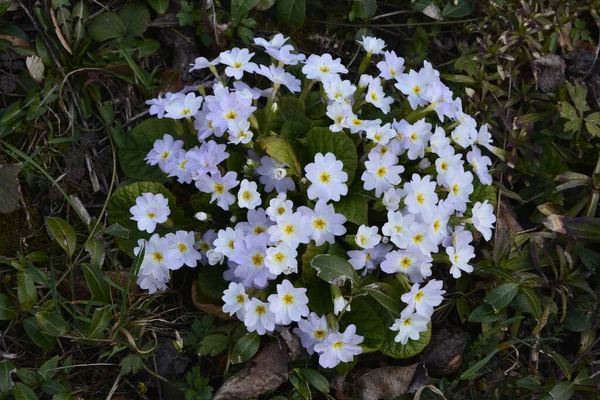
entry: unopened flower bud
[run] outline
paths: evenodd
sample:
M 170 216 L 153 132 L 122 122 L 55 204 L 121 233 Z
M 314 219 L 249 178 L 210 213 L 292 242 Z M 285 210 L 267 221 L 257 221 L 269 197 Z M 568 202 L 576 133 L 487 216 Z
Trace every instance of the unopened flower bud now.
M 198 220 L 202 222 L 206 221 L 209 219 L 209 215 L 207 213 L 203 212 L 197 212 L 194 217 Z
M 173 345 L 175 349 L 178 353 L 183 353 L 184 342 L 180 335 L 178 331 L 175 331 L 175 335 L 176 337 L 174 341 L 173 339 Z
M 366 88 L 371 82 L 373 78 L 369 75 L 368 74 L 364 74 L 360 77 L 358 85 L 360 89 L 361 88 Z
M 259 164 L 256 160 L 250 159 L 248 159 L 242 169 L 245 175 L 250 176 L 251 176 L 255 175 L 255 171 Z
M 381 243 L 386 244 L 389 242 L 389 238 L 385 236 L 383 236 L 381 240 Z
M 426 169 L 427 168 L 431 165 L 431 163 L 427 158 L 423 158 L 418 164 L 418 167 L 422 170 Z
M 212 265 L 222 264 L 222 263 L 224 259 L 224 255 L 221 253 L 212 249 L 211 249 L 207 251 L 206 255 L 208 259 L 209 264 Z
M 287 175 L 287 171 L 283 168 L 275 168 L 273 173 L 273 177 L 277 180 L 280 180 L 286 177 Z
M 230 217 L 230 223 L 233 223 L 237 222 L 237 216 L 234 215 Z
M 276 102 L 275 101 L 272 105 L 271 110 L 271 112 L 276 112 L 278 108 L 278 106 Z

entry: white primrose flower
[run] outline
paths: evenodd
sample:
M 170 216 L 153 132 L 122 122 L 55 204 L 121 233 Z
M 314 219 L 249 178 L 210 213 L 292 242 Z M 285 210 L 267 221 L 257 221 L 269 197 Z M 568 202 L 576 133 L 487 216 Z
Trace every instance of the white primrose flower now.
M 473 146 L 471 151 L 466 154 L 467 161 L 471 166 L 482 184 L 487 185 L 492 184 L 493 179 L 489 172 L 488 167 L 492 165 L 492 162 L 490 158 L 481 154 L 481 150 L 477 147 Z
M 256 73 L 266 77 L 272 82 L 279 85 L 284 85 L 291 92 L 301 92 L 301 81 L 289 73 L 285 71 L 283 67 L 272 65 L 268 67 L 261 65 L 256 71 Z
M 211 265 L 220 265 L 223 263 L 225 256 L 221 253 L 213 249 L 209 249 L 206 254 L 208 262 Z
M 409 212 L 412 214 L 421 214 L 423 220 L 427 222 L 431 220 L 433 215 L 433 207 L 438 203 L 438 197 L 435 191 L 436 187 L 436 183 L 431 181 L 431 177 L 428 175 L 422 178 L 417 174 L 412 174 L 411 181 L 404 184 L 403 189 L 406 196 L 404 200 Z
M 362 40 L 356 40 L 363 48 L 367 53 L 372 54 L 382 54 L 383 50 L 386 46 L 386 42 L 381 39 L 373 37 L 368 37 L 362 36 Z
M 450 272 L 455 279 L 461 278 L 461 270 L 467 273 L 471 273 L 473 271 L 473 267 L 467 263 L 475 256 L 474 247 L 469 245 L 465 245 L 463 246 L 458 246 L 456 247 L 450 246 L 446 248 L 446 252 L 449 258 L 452 265 Z
M 388 144 L 390 140 L 394 139 L 396 136 L 396 131 L 392 128 L 390 123 L 380 126 L 376 125 L 370 126 L 366 129 L 366 137 L 372 141 L 377 144 L 384 145 Z
M 377 63 L 377 67 L 380 72 L 380 78 L 388 80 L 392 79 L 396 79 L 396 77 L 404 72 L 404 60 L 402 57 L 398 57 L 394 51 L 386 51 L 384 54 L 384 60 Z
M 285 215 L 293 214 L 293 202 L 287 199 L 286 193 L 281 193 L 275 198 L 271 199 L 269 203 L 269 207 L 266 209 L 266 213 L 269 217 L 271 221 L 277 221 L 281 217 Z
M 464 162 L 462 159 L 462 154 L 458 153 L 450 156 L 437 158 L 435 162 L 437 174 L 437 180 L 438 184 L 443 185 L 447 185 L 447 177 L 450 172 L 456 169 L 463 169 Z
M 269 270 L 273 275 L 277 276 L 283 273 L 287 275 L 292 273 L 296 273 L 298 269 L 297 258 L 297 251 L 284 243 L 280 243 L 273 247 L 267 248 L 265 264 Z
M 207 104 L 208 110 L 206 117 L 211 123 L 214 130 L 218 129 L 224 133 L 229 127 L 229 125 L 242 121 L 248 120 L 250 116 L 256 109 L 252 104 L 252 93 L 248 89 L 231 93 L 224 94 Z
M 317 246 L 321 246 L 326 242 L 333 244 L 336 236 L 341 236 L 346 233 L 346 229 L 343 225 L 347 220 L 344 215 L 336 213 L 334 207 L 323 200 L 319 200 L 315 205 L 314 210 L 304 206 L 297 208 L 300 213 L 308 218 L 309 226 L 312 230 L 311 237 Z
M 266 214 L 265 210 L 261 208 L 247 210 L 247 222 L 239 222 L 234 229 L 243 231 L 245 235 L 253 235 L 257 236 L 262 234 L 266 234 L 268 229 L 273 223 L 269 219 Z
M 419 107 L 425 106 L 427 102 L 424 98 L 425 92 L 429 84 L 425 76 L 411 69 L 408 74 L 403 73 L 398 75 L 396 78 L 397 82 L 394 86 L 406 96 L 412 109 L 415 110 Z
M 332 104 L 328 105 L 326 111 L 326 115 L 335 122 L 328 127 L 333 132 L 337 132 L 341 131 L 345 128 L 349 127 L 348 118 L 354 116 L 351 105 L 345 102 L 333 102 Z
M 443 282 L 439 280 L 430 280 L 422 289 L 418 283 L 415 283 L 409 292 L 401 296 L 402 301 L 407 304 L 406 312 L 411 312 L 415 309 L 417 314 L 429 318 L 431 317 L 434 311 L 434 307 L 440 305 L 443 300 L 443 294 L 447 293 L 442 288 Z
M 196 187 L 202 192 L 211 194 L 211 199 L 210 203 L 212 203 L 216 200 L 219 207 L 227 211 L 231 205 L 235 202 L 235 196 L 228 191 L 236 187 L 240 181 L 236 181 L 237 173 L 230 171 L 223 176 L 219 173 L 208 175 L 200 176 L 196 183 Z
M 193 68 L 190 68 L 189 72 L 193 72 L 195 70 L 199 70 L 207 68 L 217 65 L 220 61 L 219 57 L 211 61 L 209 61 L 204 57 L 199 57 L 194 60 L 194 63 L 188 64 Z
M 424 254 L 429 256 L 431 253 L 435 253 L 439 250 L 437 244 L 434 242 L 429 234 L 429 226 L 425 223 L 413 222 L 409 228 L 411 236 L 410 247 L 416 247 Z M 432 217 L 433 219 L 433 212 Z
M 492 205 L 488 203 L 488 199 L 483 202 L 484 203 L 478 202 L 475 203 L 472 210 L 472 222 L 476 229 L 482 234 L 486 241 L 490 241 L 492 233 L 491 230 L 494 228 L 493 225 L 496 221 L 496 217 L 493 213 L 493 209 Z
M 365 269 L 365 274 L 379 266 L 382 261 L 392 248 L 394 246 L 387 244 L 380 244 L 370 249 L 362 250 L 353 250 L 346 252 L 349 258 L 349 262 L 355 270 Z
M 314 354 L 314 346 L 319 343 L 323 342 L 329 333 L 326 316 L 319 317 L 315 312 L 311 312 L 307 318 L 308 319 L 301 319 L 298 323 L 298 327 L 293 329 L 293 333 L 300 338 L 302 346 L 307 350 L 308 354 Z
M 374 247 L 380 243 L 382 237 L 378 233 L 378 226 L 369 227 L 362 224 L 358 229 L 357 233 L 355 237 L 355 241 L 358 246 L 364 249 L 369 249 Z
M 419 283 L 423 282 L 423 280 L 431 275 L 431 269 L 432 257 L 425 255 L 417 248 L 412 246 L 405 250 L 392 251 L 385 256 L 385 261 L 382 262 L 380 266 L 381 270 L 389 274 L 401 273 L 407 276 L 412 282 Z
M 475 145 L 479 145 L 485 147 L 489 150 L 491 150 L 492 141 L 492 137 L 490 132 L 489 131 L 488 124 L 483 124 L 485 125 L 480 126 L 477 136 L 477 137 L 474 142 Z
M 393 97 L 389 96 L 386 97 L 382 87 L 380 78 L 373 78 L 369 84 L 365 99 L 369 103 L 373 105 L 378 108 L 385 114 L 389 113 L 391 105 L 394 101 Z
M 260 161 L 261 165 L 256 168 L 256 173 L 260 175 L 259 182 L 265 186 L 264 190 L 271 193 L 274 189 L 277 193 L 284 193 L 295 189 L 295 185 L 293 179 L 287 176 L 287 172 L 283 164 L 268 156 L 263 156 Z
M 451 145 L 451 140 L 447 136 L 443 128 L 437 125 L 433 135 L 429 138 L 432 152 L 442 158 L 447 157 L 454 155 L 454 149 Z
M 300 321 L 302 317 L 307 317 L 310 312 L 308 306 L 308 298 L 306 295 L 307 288 L 295 288 L 289 280 L 285 279 L 281 284 L 276 285 L 277 290 L 277 294 L 273 294 L 268 297 L 270 311 L 275 314 L 275 323 L 283 325 L 287 325 L 293 322 Z
M 402 313 L 400 318 L 395 320 L 394 324 L 389 329 L 393 331 L 399 331 L 395 338 L 395 342 L 399 342 L 403 345 L 407 344 L 409 339 L 414 340 L 418 340 L 421 332 L 427 332 L 427 326 L 430 320 L 430 319 L 416 313 Z
M 195 116 L 197 114 L 201 106 L 203 99 L 201 96 L 196 96 L 192 91 L 184 97 L 179 98 L 165 107 L 165 118 L 178 119 Z
M 423 118 L 409 127 L 407 134 L 407 138 L 406 142 L 408 150 L 408 158 L 411 160 L 415 160 L 419 158 L 424 158 L 425 150 L 427 148 L 429 139 L 432 134 L 431 129 L 432 125 L 428 123 L 427 124 Z
M 457 120 L 461 123 L 452 131 L 451 136 L 454 141 L 465 149 L 474 144 L 478 136 L 478 132 L 476 128 L 476 121 L 470 116 L 466 114 L 461 113 Z
M 152 233 L 156 228 L 157 223 L 163 223 L 167 221 L 170 211 L 168 204 L 168 199 L 161 194 L 143 193 L 136 198 L 136 205 L 132 206 L 129 211 L 133 216 L 129 218 L 137 222 L 137 228 L 141 231 Z
M 245 312 L 244 323 L 250 333 L 255 331 L 260 335 L 273 332 L 275 328 L 275 314 L 269 310 L 269 304 L 261 301 L 255 298 L 253 298 L 245 303 Z
M 175 93 L 167 92 L 164 98 L 160 96 L 156 98 L 145 101 L 145 104 L 150 106 L 149 111 L 149 115 L 153 116 L 156 115 L 160 119 L 164 118 L 165 111 L 165 107 L 174 101 L 178 99 L 181 95 L 180 93 Z
M 255 45 L 262 47 L 266 49 L 271 48 L 278 49 L 285 45 L 285 44 L 289 39 L 289 37 L 285 37 L 282 33 L 277 33 L 269 40 L 263 39 L 265 38 L 255 37 L 253 40 Z
M 159 237 L 159 234 L 153 234 L 148 241 L 142 239 L 138 240 L 138 246 L 134 250 L 134 254 L 138 255 L 143 247 L 144 251 L 144 257 L 139 272 L 137 283 L 143 289 L 148 289 L 151 294 L 158 290 L 164 290 L 169 279 L 169 271 L 172 269 L 178 269 L 181 265 L 180 259 L 176 249 L 173 249 L 168 239 Z
M 228 134 L 229 133 L 228 139 L 229 143 L 234 144 L 249 144 L 253 137 L 253 132 L 250 131 L 250 125 L 249 121 L 245 120 L 241 120 L 239 121 L 235 121 L 229 124 Z
M 144 159 L 151 165 L 158 165 L 162 167 L 169 161 L 177 157 L 182 149 L 184 143 L 180 140 L 174 140 L 172 136 L 168 134 L 165 134 L 162 139 L 154 141 L 153 147 Z
M 356 334 L 356 326 L 352 324 L 346 328 L 345 333 L 330 333 L 323 342 L 314 345 L 314 350 L 320 354 L 319 363 L 323 368 L 333 368 L 341 362 L 351 362 L 356 354 L 357 355 L 362 354 L 362 348 L 358 345 L 363 342 L 364 337 Z
M 355 91 L 356 91 L 356 87 L 348 80 L 342 80 L 337 74 L 330 79 L 323 82 L 323 88 L 328 99 L 335 103 L 342 103 L 349 104 Z
M 228 288 L 223 293 L 222 299 L 224 303 L 222 308 L 223 312 L 227 313 L 231 316 L 236 315 L 239 320 L 244 320 L 245 314 L 245 306 L 249 299 L 247 294 L 246 294 L 244 285 L 239 283 L 231 282 Z
M 234 243 L 234 250 L 229 254 L 228 258 L 237 264 L 234 271 L 234 275 L 241 280 L 245 287 L 252 287 L 260 289 L 265 288 L 268 284 L 268 280 L 276 279 L 276 275 L 272 274 L 265 264 L 266 253 L 267 249 L 267 235 L 263 234 L 257 236 L 253 235 L 245 236 L 243 240 L 239 240 Z
M 362 175 L 360 179 L 364 182 L 363 186 L 365 190 L 370 190 L 375 189 L 375 196 L 380 197 L 387 191 L 394 188 L 394 185 L 398 185 L 401 181 L 400 173 L 404 172 L 404 167 L 400 165 L 396 165 L 398 162 L 398 158 L 392 152 L 387 152 L 384 156 L 380 156 L 379 153 L 371 151 L 369 154 L 369 160 L 364 162 L 366 170 Z
M 194 232 L 189 232 L 181 230 L 174 233 L 167 233 L 166 238 L 170 241 L 170 245 L 179 252 L 178 255 L 182 266 L 183 264 L 193 268 L 197 266 L 197 262 L 203 257 L 195 248 L 195 239 Z
M 415 215 L 409 214 L 404 215 L 401 211 L 388 211 L 387 215 L 388 221 L 382 226 L 382 233 L 390 238 L 390 239 L 398 248 L 405 249 L 412 243 L 412 236 L 410 228 L 415 221 Z
M 348 188 L 345 183 L 348 179 L 347 173 L 343 171 L 343 165 L 342 161 L 337 160 L 334 154 L 330 153 L 325 154 L 317 153 L 313 162 L 305 166 L 306 178 L 312 183 L 307 192 L 308 198 L 312 200 L 317 199 L 327 201 L 339 201 L 341 196 L 345 196 L 348 192 Z
M 180 150 L 178 155 L 172 158 L 165 163 L 163 170 L 167 173 L 169 177 L 176 177 L 179 183 L 191 183 L 193 179 L 192 178 L 193 169 L 189 167 L 193 166 L 193 163 L 190 163 L 190 156 L 194 155 L 195 150 L 191 150 L 187 152 L 183 150 Z
M 461 167 L 451 169 L 449 173 L 446 176 L 445 180 L 446 182 L 444 186 L 449 190 L 449 193 L 445 203 L 452 206 L 456 210 L 460 212 L 465 212 L 467 208 L 467 203 L 470 202 L 469 197 L 473 192 L 474 188 L 472 183 L 473 179 L 473 173 L 466 171 Z
M 302 69 L 302 71 L 308 79 L 315 79 L 319 81 L 324 82 L 331 78 L 332 78 L 341 73 L 345 74 L 349 71 L 341 64 L 341 58 L 333 59 L 330 54 L 326 53 L 320 56 L 314 54 L 309 56 L 305 64 Z
M 452 98 L 453 94 L 451 90 L 439 80 L 436 80 L 428 87 L 423 97 L 430 105 L 437 114 L 439 119 L 443 122 L 446 117 L 450 118 L 454 116 L 453 102 Z
M 285 243 L 291 248 L 296 249 L 300 243 L 307 244 L 310 240 L 311 230 L 308 218 L 304 216 L 299 212 L 284 214 L 278 217 L 276 221 L 276 225 L 271 226 L 268 230 L 268 234 L 270 235 L 270 240 L 275 243 L 281 241 Z
M 336 316 L 340 314 L 343 310 L 350 311 L 351 311 L 351 307 L 352 306 L 348 305 L 348 302 L 343 296 L 339 295 L 340 296 L 335 297 L 333 301 L 334 305 L 334 313 Z
M 240 208 L 254 209 L 261 204 L 261 199 L 260 194 L 257 190 L 258 187 L 255 181 L 242 180 L 238 194 L 238 204 Z
M 217 238 L 213 241 L 214 250 L 219 253 L 229 257 L 235 249 L 235 243 L 240 240 L 244 240 L 244 231 L 240 229 L 235 229 L 228 227 L 217 232 Z
M 307 57 L 303 54 L 294 53 L 295 49 L 292 45 L 285 45 L 278 49 L 272 47 L 266 48 L 265 52 L 278 61 L 280 65 L 296 65 L 299 63 L 304 63 Z
M 437 245 L 441 244 L 444 239 L 448 236 L 448 224 L 450 217 L 454 214 L 454 209 L 445 205 L 440 203 L 434 207 L 432 220 L 429 223 L 429 229 L 428 234 L 431 240 Z
M 402 198 L 401 191 L 400 189 L 390 188 L 383 194 L 382 203 L 388 211 L 394 211 L 398 210 L 401 198 Z
M 212 249 L 214 249 L 213 242 L 217 238 L 217 234 L 214 229 L 209 229 L 202 235 L 199 241 L 194 244 L 194 247 L 199 250 L 201 255 L 201 259 L 199 260 L 201 264 L 206 265 L 207 261 L 208 261 L 207 256 L 207 252 Z
M 362 74 L 359 79 L 358 86 L 359 88 L 363 89 L 367 87 L 373 79 L 373 78 L 371 75 L 367 74 Z
M 256 64 L 250 61 L 254 54 L 255 53 L 250 53 L 248 49 L 232 48 L 234 49 L 222 52 L 219 57 L 219 62 L 227 66 L 225 69 L 225 76 L 232 77 L 238 80 L 243 77 L 244 72 L 248 72 L 251 73 L 256 72 L 257 68 L 258 68 Z

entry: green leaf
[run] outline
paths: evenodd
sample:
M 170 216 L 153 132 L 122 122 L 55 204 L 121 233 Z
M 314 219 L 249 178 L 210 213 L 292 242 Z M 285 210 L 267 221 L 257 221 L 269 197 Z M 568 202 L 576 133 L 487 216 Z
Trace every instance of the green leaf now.
M 20 274 L 20 278 L 17 290 L 17 295 L 19 303 L 21 307 L 27 310 L 31 310 L 37 302 L 37 290 L 33 281 L 32 277 L 26 273 Z
M 258 0 L 231 0 L 231 19 L 234 23 L 240 21 L 242 17 L 252 9 L 258 2 Z
M 86 251 L 90 254 L 90 259 L 91 257 L 92 264 L 99 266 L 98 267 L 102 266 L 104 259 L 104 247 L 103 243 L 99 240 L 95 238 L 91 237 L 86 242 L 84 247 Z
M 567 90 L 574 104 L 576 109 L 581 113 L 580 115 L 589 110 L 586 99 L 587 97 L 587 89 L 581 85 L 577 84 L 574 85 L 567 81 L 566 84 Z
M 92 319 L 87 336 L 89 338 L 105 338 L 105 331 L 109 326 L 112 320 L 112 309 L 109 305 L 104 307 L 95 309 L 93 314 Z
M 33 342 L 38 346 L 44 350 L 49 351 L 53 350 L 56 345 L 57 341 L 55 337 L 49 336 L 41 332 L 35 317 L 28 317 L 23 322 L 23 327 L 26 333 Z
M 303 368 L 298 370 L 303 377 L 316 389 L 323 393 L 329 393 L 330 389 L 329 382 L 325 377 L 314 369 L 307 368 Z
M 229 337 L 225 335 L 221 334 L 214 334 L 205 337 L 199 344 L 198 353 L 201 355 L 213 357 L 222 352 L 226 348 L 229 343 Z
M 126 30 L 124 24 L 115 12 L 110 11 L 108 12 L 104 12 L 93 19 L 88 28 L 88 33 L 94 40 L 99 42 L 124 36 Z
M 148 0 L 149 5 L 159 14 L 164 14 L 167 10 L 169 6 L 169 0 Z
M 125 28 L 124 37 L 135 37 L 140 36 L 145 32 L 150 21 L 150 14 L 146 7 L 135 3 L 133 4 L 128 4 L 118 11 L 118 15 L 122 22 Z
M 350 186 L 353 180 L 358 164 L 358 154 L 353 141 L 343 132 L 331 132 L 328 128 L 316 127 L 309 130 L 307 134 L 308 146 L 310 152 L 313 158 L 318 153 L 326 154 L 331 153 L 335 155 L 337 160 L 343 161 L 343 171 L 348 174 L 348 178 L 346 185 Z
M 550 392 L 550 395 L 553 400 L 567 400 L 571 399 L 575 392 L 575 385 L 571 382 L 566 381 L 558 384 L 554 386 Z
M 18 176 L 20 171 L 20 167 L 16 165 L 6 164 L 0 164 L 0 213 L 11 213 L 19 208 L 19 202 L 21 198 L 20 187 Z M 10 4 L 10 2 L 5 4 Z
M 475 11 L 475 6 L 471 0 L 459 0 L 456 2 L 448 2 L 442 11 L 442 16 L 449 19 L 456 18 L 462 18 L 467 16 L 471 14 Z
M 373 284 L 363 287 L 363 290 L 371 296 L 380 304 L 393 314 L 394 316 L 399 317 L 402 310 L 404 308 L 398 300 L 400 299 L 400 295 L 396 289 L 392 285 L 382 282 L 378 282 Z
M 110 235 L 116 237 L 125 239 L 129 239 L 130 233 L 130 231 L 124 227 L 117 223 L 110 225 L 104 232 L 106 235 Z
M 572 369 L 570 364 L 565 357 L 555 352 L 551 351 L 547 351 L 547 354 L 551 356 L 565 375 L 567 378 L 567 380 L 571 380 L 572 374 Z
M 69 256 L 73 255 L 75 251 L 77 243 L 77 235 L 75 230 L 66 220 L 56 217 L 46 217 L 45 221 L 47 229 L 51 237 L 53 237 Z
M 13 320 L 17 317 L 17 312 L 16 312 L 14 300 L 9 296 L 0 292 L 0 321 Z
M 149 238 L 150 234 L 138 231 L 136 222 L 130 219 L 132 216 L 129 209 L 136 204 L 136 198 L 142 194 L 148 192 L 156 194 L 163 194 L 168 200 L 168 204 L 171 211 L 169 217 L 177 221 L 185 222 L 181 212 L 177 209 L 175 196 L 161 184 L 153 182 L 134 182 L 134 183 L 118 188 L 110 201 L 108 209 L 109 224 L 117 223 L 128 230 L 133 233 L 129 239 L 116 238 L 116 241 L 118 246 L 132 256 L 132 249 L 137 246 L 137 240 L 140 238 Z M 157 226 L 156 233 L 162 236 L 170 231 L 162 226 Z
M 0 3 L 0 16 L 2 16 L 8 9 L 11 5 L 11 2 L 9 1 L 5 2 Z
M 542 313 L 541 299 L 537 294 L 532 288 L 523 287 L 519 288 L 519 292 L 523 295 L 528 305 L 532 315 L 536 318 L 540 317 Z
M 202 294 L 211 298 L 220 300 L 223 295 L 223 291 L 227 289 L 228 283 L 223 278 L 223 269 L 217 266 L 213 266 L 209 268 L 201 268 L 198 277 L 197 284 Z
M 12 389 L 12 380 L 10 375 L 12 371 L 16 368 L 12 362 L 7 360 L 2 360 L 4 361 L 0 361 L 0 398 L 6 398 L 10 393 Z
M 291 173 L 299 177 L 302 177 L 302 170 L 300 164 L 297 159 L 294 150 L 287 140 L 278 136 L 271 136 L 259 139 L 256 142 L 266 153 L 274 159 L 284 164 L 287 164 Z
M 582 120 L 578 118 L 565 122 L 564 127 L 565 131 L 570 132 L 579 132 L 581 129 L 582 124 Z
M 386 337 L 386 328 L 373 308 L 364 300 L 360 298 L 355 298 L 351 303 L 351 310 L 345 313 L 342 320 L 346 325 L 355 324 L 357 330 L 357 334 L 364 336 L 364 340 L 360 345 L 365 353 L 378 351 Z
M 484 358 L 471 367 L 460 375 L 459 380 L 470 380 L 474 379 L 479 376 L 478 371 L 486 365 L 491 359 L 494 355 L 500 351 L 497 347 Z
M 577 111 L 576 110 L 569 102 L 565 101 L 561 102 L 559 102 L 560 108 L 560 115 L 561 117 L 569 120 L 578 119 Z
M 60 357 L 58 355 L 54 357 L 53 357 L 46 361 L 39 367 L 38 372 L 43 376 L 44 380 L 48 381 L 52 379 L 56 373 L 57 371 L 58 362 Z
M 142 368 L 143 360 L 139 355 L 135 354 L 129 354 L 120 361 L 121 370 L 122 375 L 134 374 L 138 372 Z
M 84 275 L 87 285 L 90 290 L 93 300 L 103 303 L 110 303 L 110 290 L 108 282 L 106 282 L 104 278 L 104 274 L 96 265 L 84 263 L 82 267 Z
M 494 309 L 490 304 L 484 303 L 479 306 L 471 312 L 468 320 L 471 322 L 488 323 L 496 321 L 504 317 L 505 314 L 502 311 L 497 313 Z
M 256 5 L 256 9 L 260 10 L 261 11 L 265 11 L 272 7 L 275 3 L 276 0 L 258 0 L 258 2 Z
M 44 380 L 43 376 L 36 371 L 24 369 L 19 369 L 15 372 L 20 381 L 26 385 L 31 388 L 35 388 L 39 386 L 42 382 Z
M 515 283 L 507 283 L 497 287 L 490 292 L 486 297 L 484 301 L 489 304 L 497 311 L 507 306 L 514 298 L 517 294 L 520 286 Z
M 15 384 L 14 392 L 14 396 L 15 400 L 37 400 L 38 398 L 33 390 L 24 384 L 20 382 L 19 382 Z
M 277 22 L 281 24 L 287 24 L 297 26 L 299 27 L 303 25 L 306 17 L 306 0 L 278 0 L 277 5 L 276 12 Z
M 600 126 L 597 125 L 597 124 L 590 122 L 586 122 L 585 124 L 586 128 L 590 134 L 596 137 L 600 137 Z
M 231 360 L 232 364 L 238 364 L 247 361 L 253 357 L 259 349 L 260 343 L 260 336 L 255 332 L 251 332 L 241 337 L 236 343 L 232 351 L 232 355 Z
M 175 135 L 176 128 L 174 120 L 166 118 L 160 119 L 148 119 L 137 125 L 126 137 L 125 147 L 119 148 L 118 153 L 119 164 L 126 175 L 133 180 L 146 181 L 164 182 L 167 178 L 166 174 L 156 165 L 152 166 L 146 163 L 144 159 L 153 147 L 155 140 L 162 139 L 165 134 Z
M 564 328 L 572 332 L 582 332 L 590 328 L 590 318 L 588 312 L 580 310 L 569 310 L 563 323 Z
M 347 220 L 357 225 L 368 225 L 368 199 L 358 194 L 351 194 L 341 198 L 339 202 L 333 204 L 336 212 L 345 216 Z
M 63 335 L 67 329 L 67 325 L 65 321 L 61 315 L 48 311 L 40 311 L 36 316 L 37 321 L 39 326 L 44 333 L 51 336 L 56 337 Z
M 334 255 L 325 254 L 321 255 L 317 255 L 311 262 L 311 266 L 316 270 L 318 276 L 325 281 L 338 286 L 343 286 L 347 280 L 350 280 L 353 285 L 356 285 L 358 281 L 357 273 L 349 262 L 341 257 Z

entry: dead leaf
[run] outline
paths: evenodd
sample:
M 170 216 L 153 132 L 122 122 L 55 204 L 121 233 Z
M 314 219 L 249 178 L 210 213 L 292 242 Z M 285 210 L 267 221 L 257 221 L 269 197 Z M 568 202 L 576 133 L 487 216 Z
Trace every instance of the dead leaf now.
M 435 376 L 443 376 L 451 374 L 459 370 L 464 358 L 464 355 L 468 349 L 471 341 L 469 334 L 465 331 L 458 327 L 450 326 L 443 326 L 438 329 L 434 329 L 432 333 L 432 337 L 423 355 L 423 361 L 428 370 Z
M 406 393 L 413 393 L 426 384 L 428 380 L 427 371 L 421 362 L 412 365 L 403 367 L 386 367 L 372 370 L 366 373 L 356 380 L 354 395 L 362 400 L 377 400 L 381 399 L 388 400 L 392 400 Z
M 29 48 L 30 46 L 28 42 L 23 39 L 16 36 L 15 36 L 0 34 L 0 39 L 3 39 L 9 41 L 13 46 L 18 47 L 24 47 Z
M 289 354 L 289 349 L 283 340 L 276 342 L 271 342 L 264 346 L 255 357 L 250 360 L 240 372 L 228 379 L 214 395 L 213 400 L 245 400 L 259 397 L 261 394 L 275 390 L 282 384 L 288 380 L 288 364 L 292 360 Z
M 32 78 L 38 83 L 42 83 L 44 76 L 45 67 L 40 57 L 35 55 L 31 55 L 26 58 L 26 65 L 29 72 Z
M 50 13 L 52 22 L 55 28 L 55 32 L 58 38 L 62 45 L 68 53 L 72 55 L 73 54 L 71 49 L 64 36 L 58 24 L 54 10 L 50 7 Z
M 533 60 L 533 66 L 534 74 L 538 86 L 543 93 L 552 93 L 556 91 L 564 79 L 565 74 L 566 64 L 563 58 L 557 55 L 549 54 Z

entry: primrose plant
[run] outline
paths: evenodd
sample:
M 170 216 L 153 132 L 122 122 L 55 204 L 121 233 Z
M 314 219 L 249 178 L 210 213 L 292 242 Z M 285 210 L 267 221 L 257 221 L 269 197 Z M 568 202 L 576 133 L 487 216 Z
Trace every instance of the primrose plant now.
M 151 116 L 175 120 L 176 132 L 166 132 L 147 154 L 146 163 L 160 167 L 177 189 L 178 197 L 157 193 L 140 193 L 129 211 L 140 232 L 154 234 L 138 241 L 134 254 L 143 254 L 137 283 L 151 293 L 167 289 L 171 271 L 185 266 L 224 270 L 221 278 L 229 284 L 222 294 L 222 311 L 243 322 L 250 333 L 271 334 L 289 325 L 309 354 L 318 353 L 320 365 L 328 369 L 365 351 L 378 351 L 402 359 L 420 352 L 429 341 L 433 312 L 443 301 L 445 281 L 473 272 L 476 241 L 490 240 L 494 223 L 492 179 L 490 174 L 492 139 L 485 124 L 478 129 L 475 119 L 463 112 L 462 104 L 442 82 L 438 71 L 427 62 L 418 70 L 406 70 L 403 60 L 380 39 L 365 36 L 359 43 L 366 53 L 354 83 L 346 78 L 348 68 L 328 54 L 299 55 L 280 33 L 270 40 L 255 38 L 255 47 L 266 53 L 260 55 L 238 48 L 222 52 L 216 60 L 196 59 L 190 71 L 208 69 L 210 82 L 148 101 Z M 169 215 L 189 194 L 202 205 L 180 225 Z M 169 231 L 162 236 L 153 232 L 159 226 Z

